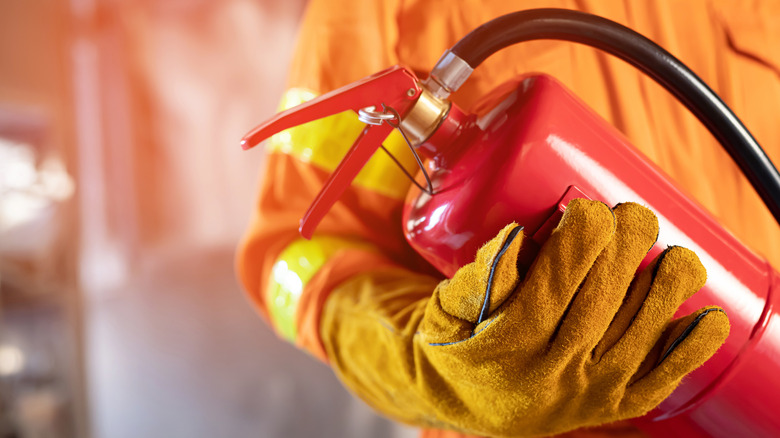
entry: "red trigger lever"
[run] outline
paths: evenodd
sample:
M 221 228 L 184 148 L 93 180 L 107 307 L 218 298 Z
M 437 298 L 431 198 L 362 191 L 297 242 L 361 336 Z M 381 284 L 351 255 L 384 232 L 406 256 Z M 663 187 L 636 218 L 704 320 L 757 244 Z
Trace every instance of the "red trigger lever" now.
M 394 66 L 280 113 L 264 123 L 257 126 L 241 140 L 242 149 L 250 149 L 274 134 L 286 129 L 348 110 L 352 110 L 359 113 L 359 119 L 367 124 L 337 167 L 333 172 L 300 221 L 299 231 L 303 237 L 309 239 L 320 222 L 394 128 L 388 122 L 397 117 L 391 112 L 381 112 L 385 108 L 393 108 L 401 118 L 409 111 L 420 95 L 421 91 L 417 78 L 410 70 L 400 66 Z

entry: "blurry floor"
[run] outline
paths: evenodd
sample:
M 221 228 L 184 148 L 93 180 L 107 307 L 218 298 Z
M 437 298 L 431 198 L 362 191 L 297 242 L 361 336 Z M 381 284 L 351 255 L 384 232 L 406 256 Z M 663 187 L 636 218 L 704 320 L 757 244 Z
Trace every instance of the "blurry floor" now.
M 361 402 L 353 398 L 342 388 L 329 369 L 275 337 L 250 307 L 233 277 L 233 247 L 211 250 L 183 251 L 173 255 L 147 257 L 140 271 L 127 286 L 86 303 L 86 359 L 92 436 L 99 438 L 178 437 L 416 437 L 416 430 L 398 426 L 376 416 Z

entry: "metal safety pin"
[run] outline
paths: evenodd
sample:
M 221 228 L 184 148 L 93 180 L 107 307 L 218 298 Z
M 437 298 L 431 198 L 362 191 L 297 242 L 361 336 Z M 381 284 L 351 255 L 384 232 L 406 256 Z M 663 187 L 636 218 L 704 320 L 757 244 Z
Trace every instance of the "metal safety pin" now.
M 435 194 L 431 180 L 427 172 L 421 159 L 400 125 L 401 119 L 397 111 L 393 108 L 382 104 L 383 111 L 376 111 L 376 107 L 372 106 L 363 108 L 358 111 L 358 116 L 359 120 L 367 124 L 374 125 L 379 125 L 386 123 L 395 129 L 399 131 L 414 157 L 417 164 L 423 175 L 426 182 L 425 187 L 418 183 L 411 173 L 407 171 L 397 158 L 391 154 L 389 150 L 383 145 L 379 146 L 394 162 L 413 184 L 426 194 L 431 195 Z
M 386 111 L 377 111 L 375 106 L 369 106 L 364 108 L 359 109 L 358 114 L 358 118 L 361 122 L 372 125 L 381 125 L 383 122 L 392 120 L 397 118 L 397 114 L 392 112 Z

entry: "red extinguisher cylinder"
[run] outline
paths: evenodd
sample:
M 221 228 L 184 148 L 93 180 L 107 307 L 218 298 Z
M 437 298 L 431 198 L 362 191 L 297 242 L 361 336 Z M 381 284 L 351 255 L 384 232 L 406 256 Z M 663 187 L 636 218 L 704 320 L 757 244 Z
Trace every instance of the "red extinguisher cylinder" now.
M 681 245 L 696 252 L 709 273 L 706 285 L 680 307 L 679 314 L 688 314 L 706 305 L 720 305 L 728 314 L 732 329 L 724 346 L 707 363 L 686 377 L 676 391 L 655 410 L 635 423 L 652 435 L 667 436 L 780 436 L 777 395 L 780 391 L 780 325 L 775 306 L 780 288 L 780 275 L 762 258 L 743 245 L 699 205 L 675 186 L 667 175 L 647 159 L 616 130 L 550 76 L 536 75 L 523 77 L 512 91 L 482 117 L 469 116 L 453 105 L 438 131 L 417 149 L 429 158 L 426 167 L 433 183 L 434 197 L 413 188 L 407 199 L 404 214 L 404 230 L 409 244 L 444 274 L 451 277 L 459 267 L 471 262 L 479 246 L 494 236 L 503 226 L 514 221 L 524 226 L 526 235 L 539 245 L 543 244 L 570 199 L 582 196 L 612 205 L 628 201 L 641 203 L 656 213 L 661 228 L 658 241 L 643 263 L 641 269 L 669 245 Z

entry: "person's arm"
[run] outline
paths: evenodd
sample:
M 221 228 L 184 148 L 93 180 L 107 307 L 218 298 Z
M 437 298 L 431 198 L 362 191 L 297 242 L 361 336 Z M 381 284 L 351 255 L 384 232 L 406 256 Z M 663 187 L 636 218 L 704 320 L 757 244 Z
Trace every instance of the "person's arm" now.
M 371 271 L 386 265 L 401 266 L 413 270 L 433 272 L 405 242 L 400 226 L 402 202 L 409 185 L 405 176 L 387 156 L 379 155 L 374 157 L 321 223 L 311 240 L 302 239 L 297 230 L 298 222 L 362 127 L 355 114 L 344 113 L 289 130 L 273 137 L 266 146 L 267 153 L 264 174 L 257 207 L 239 250 L 238 259 L 239 275 L 246 290 L 256 306 L 281 336 L 302 346 L 319 357 L 325 359 L 319 343 L 318 323 L 321 307 L 331 289 L 337 284 L 359 273 Z M 291 88 L 282 107 L 292 105 L 314 94 Z M 406 144 L 393 134 L 384 145 L 396 152 Z M 437 281 L 429 277 L 428 283 Z

